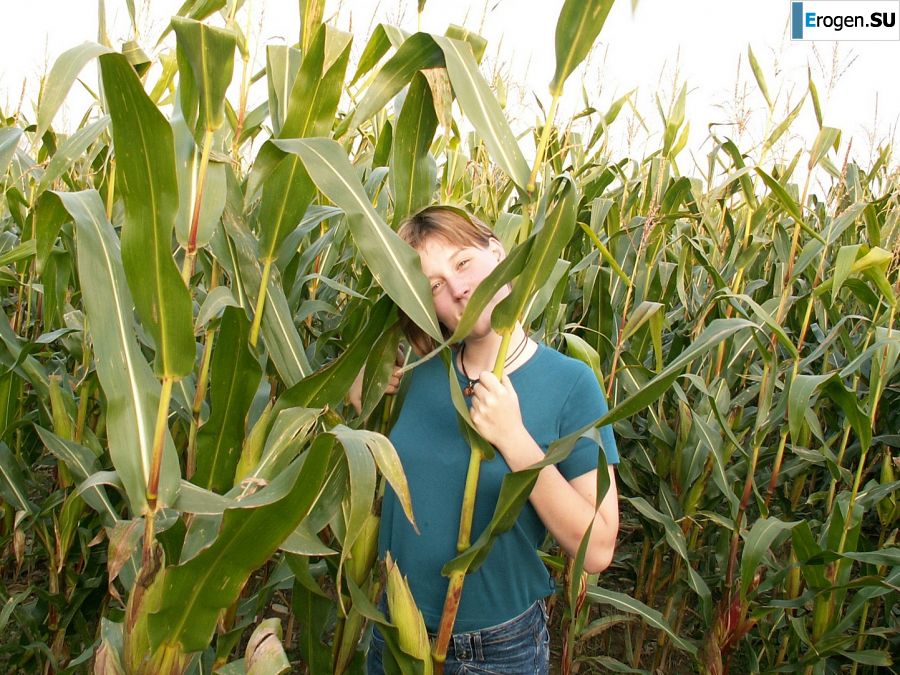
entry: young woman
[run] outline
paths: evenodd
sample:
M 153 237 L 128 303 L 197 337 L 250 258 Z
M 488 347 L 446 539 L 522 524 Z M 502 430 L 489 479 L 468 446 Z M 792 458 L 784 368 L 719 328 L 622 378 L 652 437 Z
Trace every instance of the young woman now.
M 612 486 L 598 505 L 596 497 L 598 445 L 582 437 L 566 460 L 543 469 L 515 526 L 498 538 L 483 566 L 466 577 L 444 673 L 547 673 L 549 660 L 548 637 L 543 599 L 554 591 L 550 577 L 537 552 L 548 531 L 569 554 L 574 556 L 588 527 L 593 523 L 584 566 L 588 572 L 600 572 L 611 563 L 618 527 L 618 505 L 613 468 L 619 458 L 610 427 L 600 431 Z M 502 338 L 491 327 L 491 311 L 510 292 L 506 288 L 497 293 L 454 353 L 454 373 L 464 391 L 474 426 L 498 450 L 494 460 L 482 463 L 472 529 L 473 539 L 485 528 L 493 513 L 503 476 L 541 461 L 550 443 L 600 417 L 608 408 L 592 369 L 529 338 L 520 324 L 514 329 L 501 381 L 491 374 Z M 379 548 L 381 556 L 389 552 L 407 579 L 430 634 L 437 632 L 449 579 L 441 575 L 441 567 L 455 556 L 461 506 L 470 449 L 459 428 L 444 361 L 434 358 L 411 371 L 411 382 L 401 411 L 390 437 L 398 452 L 408 480 L 418 532 L 410 525 L 389 486 L 383 501 Z M 505 256 L 505 250 L 487 226 L 456 208 L 437 206 L 424 209 L 401 226 L 400 236 L 419 252 L 422 270 L 431 285 L 436 315 L 448 336 L 456 327 L 474 290 Z M 376 629 L 367 662 L 369 675 L 382 672 L 383 640 Z M 407 330 L 410 342 L 419 354 L 430 350 L 429 338 L 413 326 Z

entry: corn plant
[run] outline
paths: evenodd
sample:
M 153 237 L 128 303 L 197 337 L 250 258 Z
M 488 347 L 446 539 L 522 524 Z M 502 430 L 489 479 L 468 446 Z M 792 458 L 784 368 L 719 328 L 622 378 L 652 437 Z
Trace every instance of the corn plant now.
M 461 337 L 498 287 L 512 281 L 515 291 L 493 318 L 502 333 L 520 319 L 533 334 L 590 364 L 608 394 L 611 412 L 586 429 L 613 422 L 620 440 L 623 531 L 614 567 L 600 577 L 584 577 L 580 557 L 568 561 L 548 545 L 545 560 L 558 573 L 561 670 L 868 671 L 891 666 L 897 640 L 897 418 L 898 174 L 888 145 L 867 167 L 851 161 L 840 131 L 823 125 L 816 87 L 756 146 L 743 151 L 727 138 L 711 137 L 706 165 L 685 176 L 679 167 L 688 136 L 684 86 L 660 116 L 660 148 L 643 158 L 611 157 L 604 138 L 630 99 L 625 96 L 603 114 L 587 108 L 578 127 L 555 120 L 564 83 L 590 50 L 612 2 L 564 2 L 557 28 L 555 71 L 546 118 L 532 131 L 537 154 L 530 168 L 499 101 L 479 72 L 486 41 L 460 26 L 441 35 L 378 24 L 354 61 L 351 36 L 323 22 L 324 2 L 303 0 L 297 46 L 267 45 L 265 66 L 254 74 L 241 2 L 187 2 L 156 43 L 114 50 L 105 35 L 63 53 L 45 79 L 35 112 L 0 121 L 0 265 L 7 322 L 0 322 L 0 545 L 3 557 L 0 661 L 11 671 L 127 673 L 243 672 L 361 672 L 367 624 L 377 623 L 388 645 L 387 668 L 405 673 L 438 670 L 447 631 L 431 646 L 399 567 L 374 563 L 380 489 L 387 480 L 414 519 L 401 465 L 386 436 L 402 402 L 383 397 L 401 338 L 398 309 L 444 346 Z M 435 200 L 460 205 L 492 222 L 510 254 L 475 294 L 452 339 L 442 337 L 415 254 L 394 232 L 403 218 Z M 459 555 L 445 567 L 453 593 L 518 514 L 539 466 L 510 476 L 486 532 L 461 532 Z M 71 135 L 54 130 L 54 117 L 85 64 L 98 62 L 96 101 Z M 811 106 L 820 130 L 797 154 L 772 159 L 795 118 Z M 361 415 L 344 402 L 359 371 L 364 373 Z M 773 119 L 776 103 L 751 52 L 755 76 Z M 473 461 L 489 461 L 493 449 L 472 434 Z M 559 461 L 575 438 L 554 445 L 545 461 Z M 377 605 L 386 594 L 390 621 Z

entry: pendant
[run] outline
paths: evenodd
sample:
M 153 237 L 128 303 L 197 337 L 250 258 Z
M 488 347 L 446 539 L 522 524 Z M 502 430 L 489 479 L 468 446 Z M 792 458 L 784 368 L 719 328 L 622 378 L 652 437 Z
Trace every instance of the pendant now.
M 463 394 L 467 397 L 471 397 L 474 393 L 474 386 L 477 381 L 469 381 L 469 383 L 463 390 Z

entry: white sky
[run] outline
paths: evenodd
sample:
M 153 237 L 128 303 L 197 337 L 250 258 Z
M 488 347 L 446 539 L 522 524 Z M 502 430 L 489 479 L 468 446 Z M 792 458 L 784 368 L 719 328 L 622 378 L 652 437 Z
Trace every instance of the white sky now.
M 895 136 L 900 114 L 900 88 L 895 77 L 900 63 L 900 42 L 793 42 L 786 38 L 790 0 L 639 0 L 633 12 L 631 0 L 618 0 L 600 36 L 600 44 L 586 65 L 570 77 L 560 114 L 563 119 L 583 108 L 582 85 L 591 105 L 604 113 L 612 101 L 634 88 L 636 108 L 645 119 L 647 131 L 642 131 L 636 114 L 627 108 L 613 128 L 614 150 L 639 158 L 659 146 L 661 125 L 654 97 L 667 109 L 677 83 L 688 83 L 687 119 L 692 123 L 689 148 L 699 163 L 707 145 L 707 124 L 743 121 L 743 125 L 717 127 L 719 135 L 733 137 L 745 152 L 761 139 L 768 120 L 765 102 L 754 81 L 746 57 L 748 44 L 761 64 L 776 106 L 769 128 L 780 122 L 806 89 L 807 67 L 811 67 L 824 109 L 825 124 L 844 130 L 841 159 L 849 137 L 853 138 L 852 154 L 865 164 L 879 142 Z M 422 18 L 421 29 L 442 33 L 449 23 L 465 24 L 489 39 L 485 69 L 499 68 L 511 83 L 508 112 L 517 130 L 532 124 L 536 118 L 534 96 L 549 106 L 548 84 L 554 71 L 554 27 L 563 0 L 429 0 Z M 40 76 L 63 50 L 97 37 L 97 5 L 95 0 L 33 0 L 16 4 L 14 21 L 8 11 L 0 27 L 0 110 L 13 114 L 22 99 L 22 114 L 32 121 Z M 326 15 L 336 16 L 332 24 L 355 33 L 353 52 L 357 58 L 373 25 L 381 20 L 413 31 L 417 28 L 416 0 L 327 0 Z M 253 19 L 252 40 L 258 45 L 271 41 L 295 43 L 299 32 L 298 0 L 246 0 Z M 148 51 L 180 0 L 134 0 L 140 12 L 141 44 Z M 116 47 L 132 36 L 124 0 L 106 0 L 109 34 Z M 811 145 L 816 131 L 812 105 L 807 101 L 785 150 Z M 77 83 L 69 106 L 57 116 L 56 129 L 76 126 L 90 100 Z M 83 73 L 84 82 L 93 89 L 98 78 L 89 66 Z M 689 172 L 688 159 L 680 159 L 682 169 Z M 264 96 L 265 86 L 260 82 L 258 98 Z M 260 65 L 265 51 L 257 49 Z

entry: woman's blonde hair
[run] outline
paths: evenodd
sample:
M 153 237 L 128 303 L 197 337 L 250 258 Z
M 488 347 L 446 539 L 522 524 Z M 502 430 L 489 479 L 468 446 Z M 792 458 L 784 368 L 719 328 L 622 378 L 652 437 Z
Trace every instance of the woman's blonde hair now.
M 404 221 L 398 229 L 399 236 L 414 249 L 419 250 L 427 240 L 436 237 L 448 243 L 465 247 L 470 246 L 486 248 L 496 236 L 490 228 L 479 219 L 460 208 L 446 205 L 436 205 L 424 208 Z M 437 345 L 434 339 L 401 312 L 401 324 L 408 341 L 417 354 L 423 355 L 433 350 Z M 446 340 L 453 333 L 441 324 L 441 330 Z

